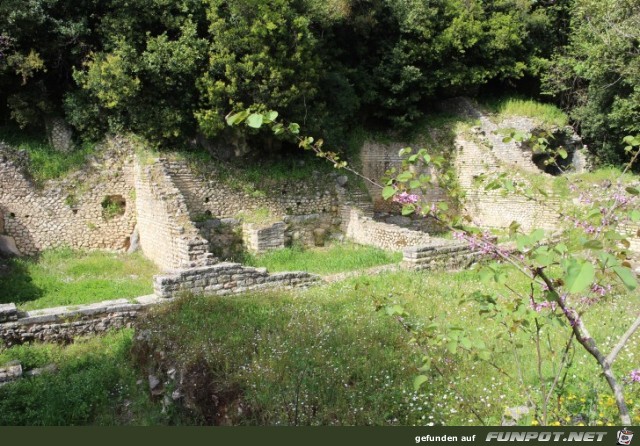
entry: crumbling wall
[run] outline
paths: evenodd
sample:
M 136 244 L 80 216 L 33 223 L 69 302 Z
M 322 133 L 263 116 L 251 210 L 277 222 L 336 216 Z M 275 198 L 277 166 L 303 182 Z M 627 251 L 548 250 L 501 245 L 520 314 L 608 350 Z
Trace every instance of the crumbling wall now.
M 198 230 L 191 221 L 186 204 L 181 192 L 176 188 L 171 177 L 167 171 L 163 160 L 156 159 L 148 163 L 143 163 L 139 160 L 136 161 L 135 176 L 137 216 L 140 246 L 144 254 L 162 268 L 166 270 L 173 270 L 211 264 L 216 262 L 209 250 L 209 242 L 201 236 Z
M 133 173 L 133 159 L 130 147 L 123 139 L 109 139 L 99 154 L 93 157 L 85 167 L 59 180 L 50 180 L 39 186 L 26 176 L 24 166 L 27 162 L 26 155 L 0 143 L 0 215 L 3 219 L 2 225 L 5 235 L 12 236 L 21 254 L 32 255 L 44 249 L 62 246 L 68 246 L 76 248 L 121 250 L 128 248 L 129 238 L 135 225 L 136 213 Z M 105 201 L 108 197 L 116 198 L 121 205 L 119 209 L 106 208 Z

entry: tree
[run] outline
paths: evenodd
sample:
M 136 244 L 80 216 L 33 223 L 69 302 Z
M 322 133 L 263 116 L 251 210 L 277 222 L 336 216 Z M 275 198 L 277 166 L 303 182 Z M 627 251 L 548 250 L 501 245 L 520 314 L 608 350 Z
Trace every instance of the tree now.
M 560 98 L 562 104 L 568 108 L 590 150 L 605 163 L 621 163 L 625 158 L 625 152 L 621 150 L 618 143 L 625 135 L 634 134 L 640 131 L 640 50 L 637 44 L 640 38 L 640 4 L 632 0 L 576 0 L 571 9 L 571 27 L 568 46 L 558 48 L 543 79 L 546 93 Z

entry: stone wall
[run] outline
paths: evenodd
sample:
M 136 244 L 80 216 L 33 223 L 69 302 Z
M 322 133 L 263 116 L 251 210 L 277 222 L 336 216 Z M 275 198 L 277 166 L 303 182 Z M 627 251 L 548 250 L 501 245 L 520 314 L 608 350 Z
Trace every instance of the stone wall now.
M 466 194 L 462 211 L 472 218 L 474 225 L 485 228 L 508 228 L 513 221 L 517 221 L 525 231 L 537 228 L 553 230 L 559 227 L 559 210 L 561 206 L 561 200 L 553 196 L 542 197 L 538 200 L 531 200 L 519 194 L 513 193 L 506 194 L 501 190 L 487 191 L 482 184 L 476 183 L 476 178 L 481 175 L 489 176 L 507 172 L 510 178 L 526 183 L 528 175 L 548 175 L 538 169 L 525 152 L 514 143 L 505 143 L 499 142 L 500 146 L 489 149 L 483 135 L 492 135 L 490 141 L 500 137 L 491 133 L 494 126 L 488 119 L 483 117 L 482 120 L 487 128 L 476 129 L 475 132 L 457 134 L 455 141 L 455 166 L 460 187 Z M 531 124 L 527 120 L 524 126 Z
M 268 274 L 266 268 L 259 268 L 245 267 L 237 263 L 220 263 L 216 265 L 182 270 L 174 274 L 154 276 L 154 290 L 156 295 L 163 298 L 172 298 L 177 297 L 183 293 L 191 293 L 199 295 L 226 295 L 240 293 L 248 291 L 282 287 L 306 287 L 318 281 L 318 276 L 304 272 L 287 272 Z
M 342 222 L 342 228 L 346 238 L 356 243 L 366 245 L 377 247 L 381 249 L 397 251 L 401 250 L 407 247 L 430 244 L 431 238 L 426 232 L 415 231 L 394 225 L 376 221 L 368 217 L 362 215 L 358 210 L 351 207 L 345 206 L 343 211 Z
M 403 255 L 402 267 L 417 270 L 446 270 L 467 268 L 484 257 L 482 254 L 472 251 L 467 243 L 444 240 L 441 239 L 429 245 L 412 247 L 404 250 Z
M 150 163 L 136 162 L 135 175 L 137 215 L 140 247 L 145 255 L 163 269 L 170 270 L 200 266 L 215 263 L 213 256 L 209 251 L 209 242 L 201 236 L 198 230 L 191 221 L 187 207 L 181 192 L 176 188 L 171 177 L 168 173 L 163 160 L 154 160 Z
M 23 167 L 26 162 L 26 154 L 18 152 L 0 143 L 0 215 L 5 234 L 14 238 L 18 248 L 23 254 L 32 255 L 44 249 L 62 246 L 70 246 L 76 248 L 121 250 L 127 248 L 136 220 L 136 212 L 133 176 L 133 156 L 129 145 L 122 139 L 111 139 L 106 142 L 102 152 L 92 158 L 89 164 L 82 169 L 69 175 L 65 179 L 47 181 L 41 188 L 25 176 Z M 120 212 L 109 214 L 103 205 L 109 196 L 124 204 Z
M 270 250 L 281 249 L 285 248 L 285 232 L 286 226 L 284 222 L 278 222 L 271 224 L 263 224 L 245 223 L 242 228 L 244 244 L 248 251 L 254 253 L 262 253 Z
M 14 304 L 0 306 L 0 338 L 5 347 L 36 341 L 43 342 L 71 342 L 75 337 L 101 333 L 109 330 L 130 327 L 146 307 L 167 301 L 153 296 L 144 296 L 133 300 L 121 299 L 74 307 L 61 307 L 23 312 L 17 311 Z
M 241 191 L 218 179 L 216 167 L 212 165 L 210 174 L 206 176 L 195 173 L 184 161 L 170 161 L 166 162 L 167 171 L 176 186 L 182 193 L 192 218 L 197 219 L 202 216 L 207 215 L 217 218 L 236 218 L 242 213 L 250 213 L 254 211 L 266 209 L 273 218 L 280 219 L 287 215 L 329 214 L 338 215 L 338 196 L 336 190 L 336 185 L 330 184 L 318 174 L 317 178 L 311 178 L 307 181 L 285 181 L 275 184 L 263 193 L 259 191 Z
M 402 159 L 399 155 L 399 151 L 410 145 L 402 142 L 393 142 L 386 144 L 370 141 L 366 141 L 361 150 L 362 172 L 364 176 L 380 183 L 387 170 L 394 167 L 399 169 L 402 164 Z M 401 206 L 397 203 L 382 198 L 381 189 L 366 181 L 366 185 L 373 202 L 373 207 L 375 212 L 385 212 L 389 213 L 400 214 Z M 434 184 L 426 194 L 421 194 L 428 203 L 450 202 L 445 191 Z M 430 169 L 429 172 L 424 172 L 433 176 L 437 173 Z

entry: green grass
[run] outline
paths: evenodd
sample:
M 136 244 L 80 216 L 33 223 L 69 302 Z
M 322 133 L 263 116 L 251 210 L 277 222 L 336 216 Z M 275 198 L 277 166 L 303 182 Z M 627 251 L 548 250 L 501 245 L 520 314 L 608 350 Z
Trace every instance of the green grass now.
M 506 318 L 492 319 L 480 314 L 478 304 L 466 298 L 477 290 L 496 293 L 497 300 L 507 304 L 515 300 L 506 297 L 504 288 L 479 281 L 477 270 L 454 273 L 416 273 L 405 271 L 354 278 L 305 290 L 215 298 L 186 297 L 174 303 L 155 308 L 137 329 L 146 334 L 132 344 L 129 330 L 66 347 L 37 345 L 14 347 L 0 353 L 0 363 L 19 358 L 28 369 L 53 362 L 61 368 L 59 374 L 27 379 L 0 388 L 0 424 L 119 424 L 218 423 L 238 425 L 477 425 L 481 423 L 499 425 L 505 408 L 527 404 L 527 388 L 537 400 L 537 364 L 534 345 L 521 329 L 511 333 L 502 325 Z M 551 422 L 563 424 L 618 423 L 610 394 L 592 358 L 578 347 L 571 351 L 571 365 L 552 399 Z M 615 295 L 605 302 L 593 306 L 582 316 L 596 342 L 609 349 L 640 309 L 638 295 Z M 160 399 L 151 404 L 135 381 L 160 367 L 175 367 L 186 383 L 182 389 L 190 406 L 182 410 L 173 405 L 168 415 L 161 415 Z M 549 348 L 558 356 L 571 328 L 550 326 L 544 313 L 536 314 L 543 327 L 545 360 L 541 366 L 546 379 L 553 377 Z M 481 339 L 492 352 L 489 360 L 476 359 L 464 351 L 451 352 L 447 345 L 457 326 L 474 342 Z M 383 309 L 390 305 L 402 305 L 408 314 L 403 319 L 422 333 L 418 338 L 433 363 L 427 372 L 418 371 L 423 353 L 395 319 Z M 638 367 L 640 341 L 637 336 L 624 348 L 614 368 L 619 377 Z M 628 383 L 626 390 L 633 421 L 640 422 L 640 385 Z M 517 291 L 528 293 L 527 281 L 515 273 L 509 276 L 509 285 Z M 413 378 L 423 372 L 429 380 L 419 391 L 413 391 Z M 425 342 L 426 333 L 440 334 L 448 338 Z M 531 424 L 532 418 L 527 416 L 520 424 Z M 135 361 L 137 372 L 133 369 L 129 357 Z M 508 319 L 518 315 L 508 311 Z
M 0 365 L 12 360 L 20 360 L 25 370 L 54 364 L 58 370 L 54 373 L 46 373 L 36 377 L 24 378 L 14 383 L 0 387 L 0 425 L 68 426 L 77 425 L 146 425 L 171 424 L 180 421 L 169 413 L 162 413 L 162 407 L 150 401 L 146 379 L 138 385 L 138 378 L 145 378 L 131 365 L 130 352 L 133 335 L 132 329 L 90 339 L 77 339 L 73 345 L 63 346 L 52 344 L 40 344 L 17 346 L 0 353 Z
M 21 308 L 26 310 L 66 305 L 78 305 L 119 298 L 131 298 L 152 293 L 152 276 L 157 273 L 157 267 L 138 253 L 131 255 L 102 252 L 89 252 L 77 251 L 66 248 L 43 251 L 37 259 L 25 258 L 16 258 L 7 260 L 8 270 L 0 269 L 0 303 L 14 302 Z
M 293 294 L 255 294 L 228 299 L 186 298 L 169 307 L 159 308 L 142 327 L 153 335 L 137 356 L 143 368 L 165 364 L 180 364 L 183 370 L 194 372 L 198 389 L 207 388 L 212 395 L 225 396 L 232 407 L 240 403 L 244 410 L 230 414 L 232 424 L 267 425 L 318 424 L 341 425 L 419 424 L 475 425 L 482 423 L 499 425 L 505 408 L 526 405 L 528 398 L 524 388 L 530 388 L 537 399 L 537 364 L 534 345 L 522 331 L 511 333 L 502 325 L 503 319 L 494 320 L 480 315 L 477 303 L 462 298 L 477 290 L 490 291 L 493 287 L 480 282 L 474 270 L 460 273 L 385 273 L 371 277 L 363 276 Z M 553 399 L 550 421 L 565 424 L 618 422 L 610 394 L 592 358 L 577 347 L 572 353 L 571 367 Z M 412 386 L 422 354 L 394 317 L 376 309 L 389 304 L 402 305 L 409 314 L 404 320 L 421 329 L 437 323 L 436 333 L 453 336 L 452 327 L 462 327 L 471 341 L 483 340 L 492 353 L 489 361 L 480 360 L 463 351 L 450 352 L 446 340 L 427 343 L 432 363 L 427 384 L 416 393 Z M 596 340 L 610 347 L 640 308 L 639 300 L 620 297 L 591 309 L 584 317 Z M 537 317 L 543 325 L 545 361 L 541 365 L 546 380 L 554 376 L 549 345 L 557 357 L 569 334 L 569 327 L 551 328 L 543 314 Z M 620 376 L 629 374 L 637 365 L 640 340 L 635 338 L 626 348 L 616 369 Z M 201 396 L 197 419 L 211 423 L 217 421 L 209 396 Z M 640 422 L 640 385 L 627 387 L 633 419 Z M 512 274 L 509 285 L 526 293 L 527 282 Z M 166 356 L 157 364 L 150 353 L 161 349 Z M 520 420 L 524 424 L 532 423 L 531 417 Z
M 95 151 L 95 144 L 87 143 L 83 144 L 68 154 L 58 152 L 48 143 L 43 135 L 26 132 L 14 127 L 0 127 L 0 141 L 4 141 L 13 149 L 17 151 L 26 151 L 29 156 L 29 162 L 27 166 L 27 173 L 34 179 L 36 183 L 41 184 L 46 180 L 55 179 L 63 177 L 68 173 L 82 166 L 85 162 L 87 156 Z
M 493 98 L 489 100 L 485 100 L 482 104 L 492 112 L 498 115 L 498 119 L 515 116 L 524 116 L 540 120 L 544 124 L 562 127 L 568 124 L 568 116 L 564 112 L 554 105 L 541 103 L 534 100 L 514 97 L 505 97 L 503 98 Z
M 402 254 L 397 252 L 390 252 L 371 247 L 352 244 L 335 244 L 328 247 L 311 249 L 289 248 L 273 251 L 257 256 L 248 255 L 245 261 L 249 266 L 266 267 L 270 272 L 287 271 L 305 271 L 323 275 L 358 270 L 386 264 L 397 263 L 402 259 Z

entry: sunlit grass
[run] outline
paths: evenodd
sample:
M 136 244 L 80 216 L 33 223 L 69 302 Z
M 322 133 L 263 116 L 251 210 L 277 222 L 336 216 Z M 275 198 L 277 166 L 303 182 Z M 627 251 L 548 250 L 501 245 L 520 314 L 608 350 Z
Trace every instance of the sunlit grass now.
M 75 305 L 120 298 L 130 298 L 152 293 L 152 277 L 158 271 L 155 265 L 138 253 L 132 255 L 104 252 L 87 252 L 63 248 L 45 251 L 37 258 L 16 258 L 8 260 L 9 270 L 0 274 L 0 303 L 14 302 L 24 310 L 67 305 Z
M 540 120 L 543 124 L 552 125 L 563 127 L 568 124 L 568 116 L 559 108 L 551 104 L 547 104 L 529 99 L 508 97 L 504 98 L 493 98 L 482 103 L 491 111 L 497 114 L 499 118 L 518 116 L 524 116 Z
M 95 151 L 95 144 L 86 143 L 82 144 L 69 153 L 64 153 L 56 151 L 46 140 L 44 135 L 31 133 L 12 127 L 0 127 L 0 141 L 4 141 L 13 151 L 25 151 L 29 157 L 29 162 L 26 167 L 27 171 L 37 183 L 41 183 L 47 180 L 60 178 L 75 169 L 79 168 L 85 163 L 86 157 Z
M 305 271 L 318 274 L 328 274 L 358 270 L 386 264 L 397 263 L 402 259 L 402 254 L 398 252 L 391 252 L 371 247 L 344 243 L 346 244 L 334 244 L 325 248 L 304 249 L 300 248 L 288 248 L 272 251 L 261 255 L 247 256 L 245 263 L 252 266 L 266 267 L 270 272 L 285 271 Z

